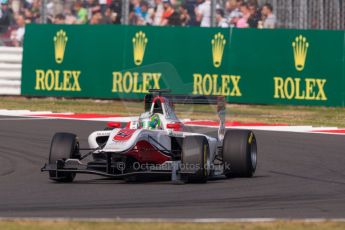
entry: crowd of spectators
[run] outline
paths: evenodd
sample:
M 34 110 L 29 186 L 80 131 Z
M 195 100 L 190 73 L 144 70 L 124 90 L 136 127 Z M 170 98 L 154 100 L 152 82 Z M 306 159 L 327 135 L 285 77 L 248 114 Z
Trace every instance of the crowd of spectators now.
M 122 0 L 43 0 L 0 0 L 0 45 L 7 45 L 20 46 L 22 45 L 25 29 L 25 25 L 31 23 L 65 24 L 120 24 L 121 8 Z M 41 7 L 44 1 L 45 7 Z M 44 16 L 42 13 L 44 10 Z
M 216 26 L 225 28 L 229 27 L 246 28 L 274 28 L 276 25 L 276 18 L 273 13 L 273 6 L 267 3 L 259 7 L 257 0 L 224 0 L 217 4 L 214 14 L 211 11 L 211 0 L 130 0 L 130 6 L 128 18 L 131 25 L 173 26 L 193 26 L 210 27 L 212 24 L 212 16 L 214 17 Z M 0 38 L 8 38 L 11 44 L 16 46 L 20 46 L 22 42 L 25 28 L 25 24 L 32 23 L 77 24 L 121 24 L 122 11 L 122 0 L 16 0 L 0 0 Z M 42 9 L 42 1 L 46 4 Z M 44 17 L 41 15 L 44 9 Z
M 187 1 L 177 0 L 131 0 L 130 19 L 130 24 L 139 25 L 146 25 L 163 26 L 167 25 L 176 26 L 193 26 L 210 27 L 212 23 L 212 14 L 215 18 L 216 26 L 220 27 L 257 28 L 275 28 L 276 22 L 276 18 L 273 12 L 273 8 L 271 4 L 267 3 L 261 6 L 258 4 L 257 0 L 228 0 L 223 4 L 217 4 L 215 13 L 211 14 L 211 0 L 191 0 Z

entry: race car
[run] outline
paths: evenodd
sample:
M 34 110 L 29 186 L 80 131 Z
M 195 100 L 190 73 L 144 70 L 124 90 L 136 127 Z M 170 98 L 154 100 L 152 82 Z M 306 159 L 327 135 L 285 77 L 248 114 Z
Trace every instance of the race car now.
M 49 172 L 49 179 L 58 182 L 73 182 L 77 173 L 95 174 L 114 179 L 124 179 L 128 181 L 136 181 L 150 178 L 167 179 L 180 183 L 190 182 L 199 183 L 204 183 L 211 178 L 250 177 L 254 175 L 257 164 L 257 143 L 254 133 L 248 130 L 230 129 L 225 131 L 225 98 L 220 96 L 191 96 L 169 95 L 167 90 L 151 90 L 145 97 L 145 111 L 135 120 L 130 121 L 125 125 L 121 122 L 109 122 L 107 128 L 91 133 L 88 138 L 89 148 L 80 148 L 77 136 L 71 133 L 56 133 L 52 139 L 48 163 L 40 170 Z M 201 133 L 185 132 L 183 122 L 177 118 L 174 109 L 175 103 L 192 104 L 217 104 L 217 111 L 219 119 L 218 137 L 212 137 Z

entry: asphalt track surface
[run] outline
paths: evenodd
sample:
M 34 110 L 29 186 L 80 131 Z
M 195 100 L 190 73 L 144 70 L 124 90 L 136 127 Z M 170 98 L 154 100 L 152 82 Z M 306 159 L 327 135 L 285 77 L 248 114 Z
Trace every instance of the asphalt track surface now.
M 335 135 L 255 131 L 258 144 L 258 169 L 255 177 L 249 178 L 216 180 L 210 181 L 206 184 L 194 184 L 174 185 L 167 181 L 163 182 L 129 183 L 116 180 L 104 180 L 97 176 L 87 175 L 78 175 L 75 182 L 71 184 L 60 184 L 49 181 L 47 173 L 41 173 L 40 169 L 47 160 L 51 139 L 54 133 L 60 131 L 78 133 L 82 146 L 86 144 L 87 137 L 90 132 L 103 128 L 105 123 L 101 122 L 37 119 L 20 119 L 2 116 L 0 120 L 0 217 L 21 217 L 114 218 L 118 217 L 125 218 L 345 218 L 345 136 Z M 215 135 L 214 130 L 197 128 L 197 130 Z

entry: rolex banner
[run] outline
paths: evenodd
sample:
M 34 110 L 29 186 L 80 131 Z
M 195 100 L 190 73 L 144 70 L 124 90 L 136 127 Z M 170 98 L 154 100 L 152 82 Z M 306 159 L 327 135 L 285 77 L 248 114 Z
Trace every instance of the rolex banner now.
M 22 96 L 46 96 L 92 98 L 114 98 L 141 99 L 152 88 L 170 88 L 174 94 L 215 95 L 225 95 L 230 103 L 286 104 L 343 106 L 345 98 L 344 75 L 344 31 L 272 30 L 249 30 L 210 28 L 157 27 L 144 27 L 101 25 L 27 25 L 25 35 L 22 74 Z

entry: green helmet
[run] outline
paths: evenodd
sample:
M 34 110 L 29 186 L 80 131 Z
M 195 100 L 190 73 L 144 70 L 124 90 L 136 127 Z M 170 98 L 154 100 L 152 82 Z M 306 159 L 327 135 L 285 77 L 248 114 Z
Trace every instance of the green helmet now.
M 159 116 L 160 115 L 155 114 L 151 116 L 150 123 L 149 125 L 150 129 L 154 129 L 161 128 L 161 122 Z
M 141 115 L 139 119 L 139 125 L 141 128 L 148 129 L 152 129 L 161 128 L 161 122 L 159 116 L 160 115 L 154 114 L 153 115 L 148 112 L 146 112 Z

